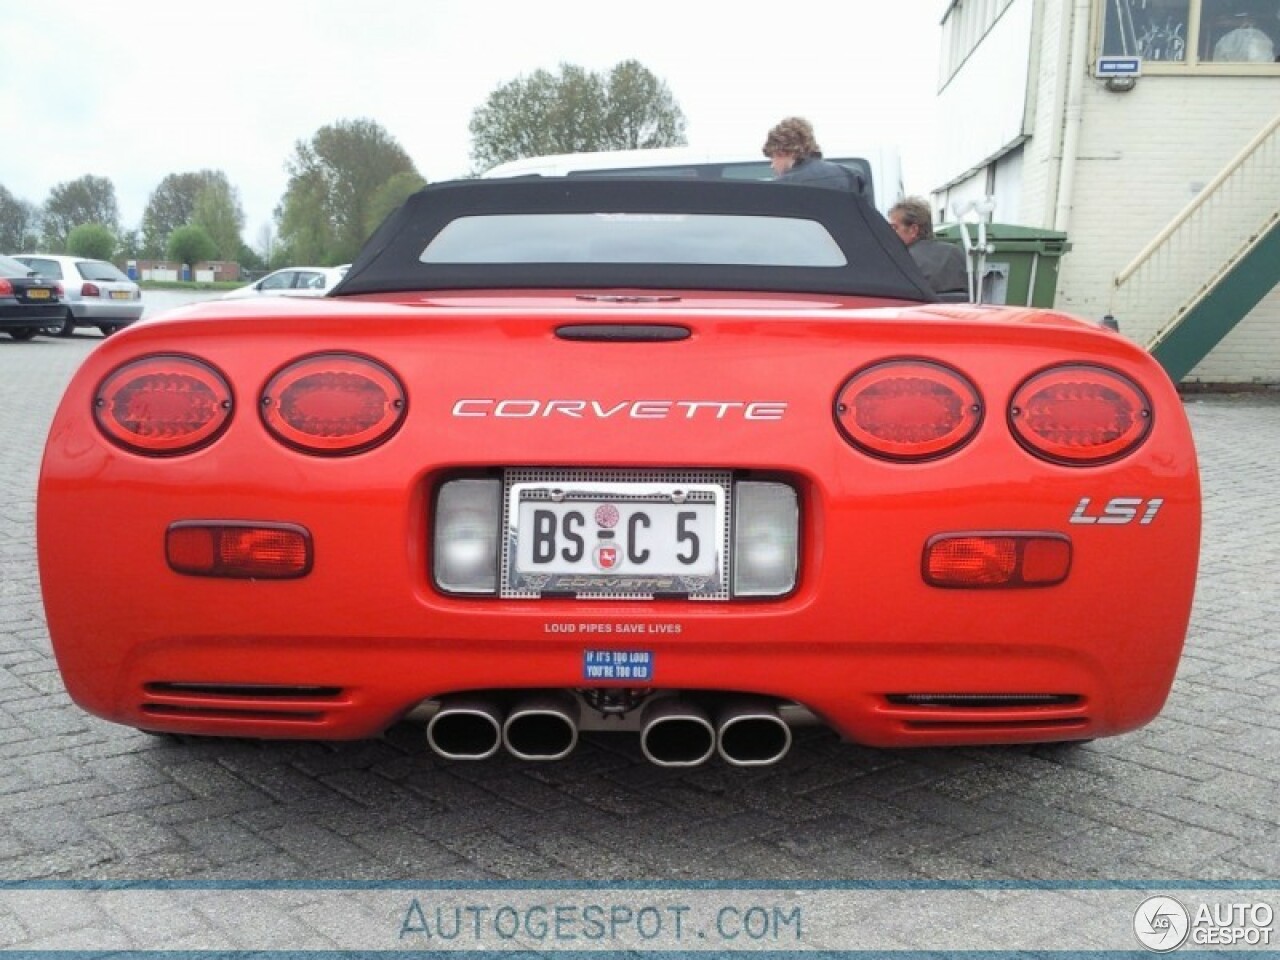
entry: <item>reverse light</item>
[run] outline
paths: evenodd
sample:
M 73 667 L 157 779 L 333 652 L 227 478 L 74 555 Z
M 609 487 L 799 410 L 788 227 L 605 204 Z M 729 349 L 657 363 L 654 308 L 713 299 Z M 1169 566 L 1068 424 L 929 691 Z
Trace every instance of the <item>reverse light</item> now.
M 444 592 L 468 594 L 493 594 L 497 592 L 500 547 L 501 485 L 498 479 L 464 478 L 442 484 L 437 495 L 434 516 L 432 566 L 435 583 Z
M 276 373 L 265 387 L 260 404 L 263 421 L 270 432 L 287 445 L 308 453 L 339 456 L 364 452 L 388 440 L 402 423 L 407 409 L 405 390 L 394 374 L 381 363 L 356 354 L 326 353 L 303 357 Z
M 1138 447 L 1150 432 L 1153 419 L 1151 402 L 1142 390 L 1130 379 L 1112 370 L 1090 365 L 1078 364 L 1049 368 L 1031 377 L 1016 390 L 1011 400 L 1008 415 L 1012 432 L 1022 446 L 1040 458 L 1066 465 L 1088 465 L 1104 463 L 1123 457 Z
M 194 358 L 180 355 L 154 355 L 133 361 L 118 368 L 104 379 L 95 393 L 93 414 L 98 427 L 110 441 L 130 451 L 146 455 L 171 456 L 193 452 L 213 442 L 227 426 L 233 414 L 233 397 L 226 379 L 212 366 Z
M 183 521 L 172 524 L 166 532 L 166 556 L 169 566 L 175 571 L 186 575 L 246 579 L 292 579 L 305 576 L 312 567 L 312 549 L 310 533 L 304 528 L 295 524 Z
M 791 592 L 796 584 L 799 541 L 797 492 L 789 485 L 771 482 L 742 481 L 734 484 L 733 563 L 733 595 L 738 596 L 780 596 Z
M 928 360 L 897 359 L 877 363 L 854 374 L 837 392 L 834 417 L 844 438 L 854 446 L 874 456 L 899 461 L 924 461 L 951 454 L 970 440 L 981 423 L 983 412 L 982 401 L 976 389 L 965 377 L 950 368 Z
M 1065 535 L 1050 533 L 1001 533 L 944 534 L 930 538 L 925 547 L 922 568 L 924 580 L 932 586 L 962 588 L 997 588 L 1050 586 L 1064 581 L 1070 569 L 1072 549 L 1070 540 Z

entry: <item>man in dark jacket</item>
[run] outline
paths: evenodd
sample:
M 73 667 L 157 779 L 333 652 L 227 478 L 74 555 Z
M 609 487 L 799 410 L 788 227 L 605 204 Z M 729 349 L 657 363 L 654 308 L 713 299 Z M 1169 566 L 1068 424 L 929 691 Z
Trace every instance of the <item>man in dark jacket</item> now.
M 962 295 L 966 298 L 970 297 L 969 282 L 965 255 L 957 245 L 934 239 L 931 208 L 926 201 L 916 196 L 898 203 L 890 209 L 888 216 L 889 224 L 907 246 L 910 254 L 934 291 L 940 295 L 950 295 L 947 299 Z
M 769 130 L 763 149 L 764 155 L 770 159 L 773 170 L 779 182 L 846 190 L 862 194 L 866 188 L 862 178 L 844 166 L 824 160 L 812 127 L 804 118 L 788 117 Z

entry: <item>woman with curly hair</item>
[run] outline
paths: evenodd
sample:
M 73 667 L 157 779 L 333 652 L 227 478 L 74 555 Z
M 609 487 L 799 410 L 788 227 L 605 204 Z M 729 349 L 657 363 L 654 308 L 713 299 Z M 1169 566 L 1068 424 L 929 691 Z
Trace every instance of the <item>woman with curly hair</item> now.
M 763 149 L 764 155 L 769 158 L 776 177 L 781 182 L 846 190 L 862 194 L 865 188 L 861 178 L 846 167 L 824 160 L 811 124 L 801 117 L 787 117 L 769 130 Z

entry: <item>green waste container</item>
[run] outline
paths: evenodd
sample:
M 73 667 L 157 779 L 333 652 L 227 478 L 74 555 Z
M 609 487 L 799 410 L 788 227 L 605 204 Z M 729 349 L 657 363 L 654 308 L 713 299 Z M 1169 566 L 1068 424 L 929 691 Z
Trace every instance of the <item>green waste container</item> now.
M 982 303 L 1053 307 L 1055 298 L 1060 259 L 1071 247 L 1066 234 L 1062 232 L 1003 223 L 988 223 L 985 227 L 988 252 L 983 266 Z M 937 239 L 963 246 L 960 224 L 947 224 L 934 231 Z M 965 224 L 971 242 L 976 248 L 978 239 L 978 224 Z M 978 263 L 976 249 L 973 262 L 976 270 Z

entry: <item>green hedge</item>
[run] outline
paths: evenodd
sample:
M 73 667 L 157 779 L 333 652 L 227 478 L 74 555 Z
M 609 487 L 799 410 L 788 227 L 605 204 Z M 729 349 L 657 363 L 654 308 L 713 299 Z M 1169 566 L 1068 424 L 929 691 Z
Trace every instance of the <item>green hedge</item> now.
M 238 288 L 245 285 L 248 281 L 230 281 L 196 282 L 140 280 L 138 285 L 144 290 L 163 290 L 206 291 L 229 290 Z

